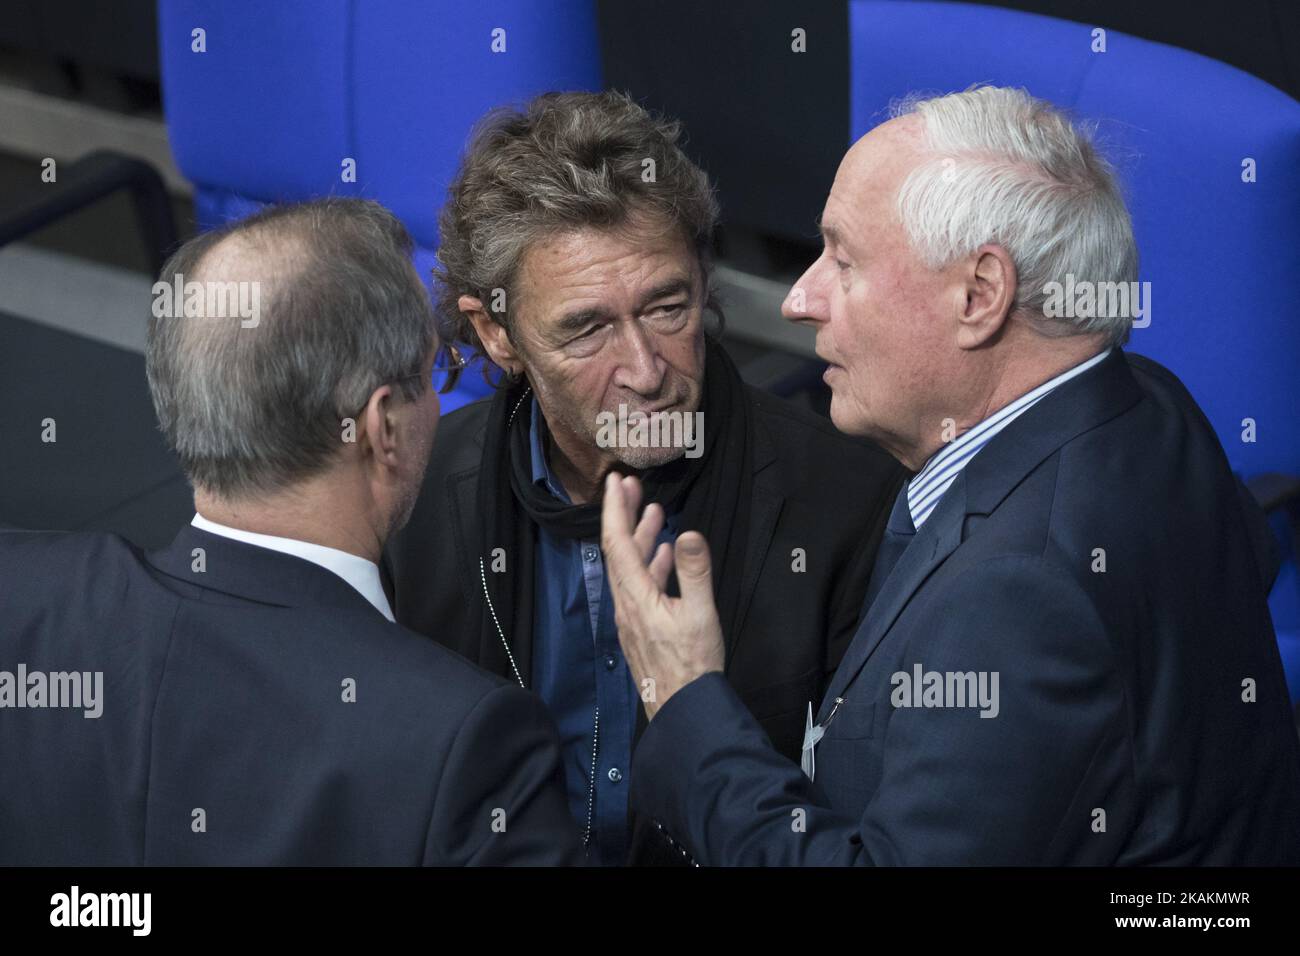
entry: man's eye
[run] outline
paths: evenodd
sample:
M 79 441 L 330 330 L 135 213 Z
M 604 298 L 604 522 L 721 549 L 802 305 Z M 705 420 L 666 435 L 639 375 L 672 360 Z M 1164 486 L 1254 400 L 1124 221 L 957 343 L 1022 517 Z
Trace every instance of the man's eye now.
M 835 264 L 842 272 L 850 268 L 850 264 L 844 261 L 839 259 L 835 259 Z
M 674 318 L 681 314 L 685 308 L 685 303 L 678 303 L 676 304 L 659 306 L 652 310 L 651 316 L 658 318 Z

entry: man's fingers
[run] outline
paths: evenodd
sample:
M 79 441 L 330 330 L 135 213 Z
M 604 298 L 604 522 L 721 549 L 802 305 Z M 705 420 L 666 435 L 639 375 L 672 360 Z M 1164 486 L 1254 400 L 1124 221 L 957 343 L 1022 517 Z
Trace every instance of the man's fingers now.
M 615 584 L 642 569 L 645 562 L 637 553 L 632 530 L 633 513 L 628 511 L 626 504 L 626 490 L 621 476 L 616 472 L 612 472 L 607 476 L 602 504 L 601 542 L 611 581 Z
M 657 548 L 649 565 L 649 572 L 657 587 L 662 592 L 666 590 L 668 579 L 673 567 L 674 560 L 673 549 L 670 543 L 664 541 Z
M 633 476 L 613 476 L 617 473 L 611 473 L 611 477 L 607 479 L 605 501 L 602 507 L 602 536 L 608 530 L 618 537 L 622 532 L 617 530 L 619 522 L 611 526 L 606 525 L 605 520 L 611 506 L 616 506 L 619 515 L 626 516 L 628 525 L 635 521 L 635 528 L 631 533 L 632 543 L 639 555 L 641 565 L 645 565 L 650 559 L 655 547 L 655 542 L 664 524 L 665 518 L 662 507 L 654 503 L 648 505 L 640 520 L 636 520 L 636 510 L 643 494 L 640 480 Z
M 675 543 L 675 566 L 682 600 L 685 604 L 698 606 L 706 602 L 711 606 L 714 601 L 711 579 L 711 560 L 707 541 L 699 532 L 690 531 L 679 536 Z
M 634 476 L 625 476 L 620 478 L 620 485 L 623 490 L 624 500 L 624 506 L 628 514 L 634 519 L 640 506 L 642 495 L 642 487 L 640 481 Z
M 646 507 L 645 511 L 637 525 L 634 537 L 642 558 L 643 562 L 648 562 L 655 549 L 655 542 L 664 523 L 664 512 L 662 507 L 656 503 L 652 503 Z
M 653 504 L 649 505 L 639 521 L 635 518 L 642 499 L 642 485 L 635 476 L 625 476 L 621 481 L 627 511 L 636 525 L 633 536 L 643 564 L 649 561 L 659 529 L 656 524 L 662 525 L 662 518 L 658 515 L 652 516 L 652 511 L 662 513 L 662 509 Z
M 620 599 L 619 592 L 637 596 L 638 601 L 652 593 L 652 583 L 645 565 L 645 558 L 639 551 L 632 533 L 633 512 L 628 512 L 626 497 L 629 489 L 617 472 L 611 472 L 606 479 L 604 498 L 602 504 L 601 546 L 604 553 L 609 580 L 617 603 Z
M 612 470 L 606 477 L 602 508 L 602 537 L 612 540 L 631 535 L 631 521 L 624 502 L 624 494 L 621 476 Z

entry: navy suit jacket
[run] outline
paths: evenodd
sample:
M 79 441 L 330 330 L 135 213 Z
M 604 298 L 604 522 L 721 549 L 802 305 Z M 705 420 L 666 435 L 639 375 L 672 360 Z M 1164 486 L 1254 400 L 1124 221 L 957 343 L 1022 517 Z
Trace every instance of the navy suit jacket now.
M 634 758 L 630 800 L 696 860 L 706 864 L 1263 864 L 1300 862 L 1300 751 L 1266 600 L 1267 569 L 1252 538 L 1260 517 L 1240 495 L 1216 437 L 1180 382 L 1157 364 L 1117 350 L 1097 366 L 1060 386 L 989 442 L 961 473 L 884 580 L 831 683 L 817 717 L 823 721 L 843 698 L 816 751 L 815 783 L 772 749 L 720 674 L 706 674 L 672 696 L 651 721 Z M 913 675 L 918 664 L 923 672 L 998 675 L 998 713 L 986 718 L 956 695 L 930 697 L 950 707 L 904 706 L 902 674 Z
M 389 622 L 342 578 L 306 560 L 185 527 L 169 547 L 148 555 L 112 535 L 0 531 L 0 671 L 103 672 L 102 716 L 88 719 L 80 711 L 0 708 L 0 864 L 122 865 L 141 864 L 439 865 L 573 863 L 582 859 L 576 831 L 565 806 L 554 726 L 540 701 L 412 632 Z M 205 570 L 194 570 L 199 548 Z

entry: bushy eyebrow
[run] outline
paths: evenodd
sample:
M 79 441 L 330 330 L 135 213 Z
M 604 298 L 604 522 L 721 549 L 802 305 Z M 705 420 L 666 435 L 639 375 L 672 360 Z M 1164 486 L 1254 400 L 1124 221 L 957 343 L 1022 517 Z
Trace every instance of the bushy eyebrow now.
M 567 313 L 557 322 L 555 327 L 556 331 L 562 334 L 578 332 L 593 322 L 607 318 L 607 314 L 603 310 L 596 308 L 589 308 Z
M 640 303 L 639 311 L 643 310 L 658 300 L 684 294 L 689 296 L 693 291 L 693 283 L 689 277 L 679 276 L 670 279 L 662 283 L 650 292 Z
M 559 334 L 577 333 L 593 322 L 609 319 L 613 317 L 602 308 L 586 308 L 567 313 L 560 318 L 554 327 Z M 638 311 L 642 311 L 656 301 L 673 295 L 689 294 L 694 290 L 691 278 L 680 276 L 663 282 L 642 299 L 638 306 Z

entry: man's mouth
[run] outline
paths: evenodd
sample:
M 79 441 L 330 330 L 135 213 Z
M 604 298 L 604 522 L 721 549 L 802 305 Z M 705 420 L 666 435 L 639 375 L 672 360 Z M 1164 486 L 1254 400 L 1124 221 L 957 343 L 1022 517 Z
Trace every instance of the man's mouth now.
M 844 370 L 842 365 L 832 361 L 819 351 L 815 352 L 821 360 L 827 363 L 827 367 L 824 371 L 822 377 L 823 381 L 829 386 L 833 377 L 838 373 Z
M 626 407 L 629 414 L 635 412 L 649 416 L 673 410 L 679 409 L 685 400 L 684 396 L 668 400 L 661 400 L 652 404 L 645 405 L 628 403 L 621 403 Z

